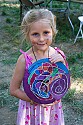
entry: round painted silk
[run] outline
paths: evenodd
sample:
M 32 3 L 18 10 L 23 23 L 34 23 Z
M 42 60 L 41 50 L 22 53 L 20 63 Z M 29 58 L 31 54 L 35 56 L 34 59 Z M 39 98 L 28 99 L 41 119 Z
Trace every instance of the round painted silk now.
M 29 66 L 28 71 L 28 77 L 26 81 L 23 86 L 24 86 L 24 90 L 28 97 L 32 100 L 40 104 L 48 104 L 54 102 L 56 100 L 58 100 L 62 98 L 66 93 L 67 92 L 70 85 L 70 75 L 68 70 L 64 64 L 60 62 L 55 63 L 51 63 L 48 58 L 44 58 L 46 59 L 37 60 L 39 61 L 33 63 L 33 64 Z

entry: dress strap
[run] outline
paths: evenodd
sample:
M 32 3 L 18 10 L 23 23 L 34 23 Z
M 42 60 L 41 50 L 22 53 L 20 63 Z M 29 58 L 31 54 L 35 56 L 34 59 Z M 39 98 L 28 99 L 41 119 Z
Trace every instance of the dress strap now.
M 54 49 L 59 53 L 60 53 L 63 58 L 64 58 L 67 69 L 69 67 L 68 64 L 67 59 L 66 61 L 66 57 L 63 51 L 56 47 Z
M 26 63 L 26 70 L 27 68 L 31 63 L 32 65 L 32 58 L 30 56 L 29 57 L 27 53 L 20 49 L 20 52 L 24 55 Z

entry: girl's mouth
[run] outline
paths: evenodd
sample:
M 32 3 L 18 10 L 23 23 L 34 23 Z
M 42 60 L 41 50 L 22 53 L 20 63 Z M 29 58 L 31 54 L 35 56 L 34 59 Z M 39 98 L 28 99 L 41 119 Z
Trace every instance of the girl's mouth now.
M 45 45 L 47 43 L 41 44 L 37 43 L 37 45 Z

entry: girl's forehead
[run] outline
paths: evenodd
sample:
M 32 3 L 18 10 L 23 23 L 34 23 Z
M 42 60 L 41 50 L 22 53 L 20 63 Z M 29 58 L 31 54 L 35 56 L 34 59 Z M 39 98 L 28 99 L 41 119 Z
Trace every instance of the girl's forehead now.
M 31 23 L 31 27 L 36 26 L 42 26 L 40 25 L 47 27 L 51 27 L 50 21 L 41 19 L 42 20 L 34 21 L 35 22 Z

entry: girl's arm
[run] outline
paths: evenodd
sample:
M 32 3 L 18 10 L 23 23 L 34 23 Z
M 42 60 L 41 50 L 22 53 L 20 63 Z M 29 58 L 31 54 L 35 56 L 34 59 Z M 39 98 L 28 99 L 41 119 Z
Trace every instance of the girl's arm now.
M 20 87 L 24 76 L 25 68 L 25 60 L 23 55 L 21 55 L 18 60 L 16 65 L 14 73 L 12 79 L 10 83 L 10 93 L 11 95 L 23 100 L 30 102 L 31 101 L 24 91 L 23 90 L 22 91 Z
M 57 100 L 59 101 L 56 101 L 50 104 L 41 104 L 42 107 L 46 108 L 48 106 L 52 106 L 57 104 L 62 100 Z

